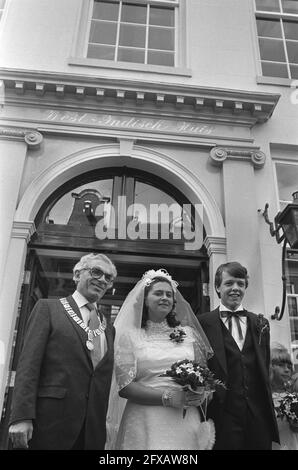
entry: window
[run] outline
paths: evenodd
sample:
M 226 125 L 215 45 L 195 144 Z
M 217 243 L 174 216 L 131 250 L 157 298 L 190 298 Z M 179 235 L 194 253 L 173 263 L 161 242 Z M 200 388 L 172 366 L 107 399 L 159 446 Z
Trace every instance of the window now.
M 286 264 L 286 274 L 288 283 L 287 288 L 287 299 L 289 315 L 291 332 L 291 345 L 295 363 L 298 367 L 298 252 L 289 250 L 287 255 Z
M 262 76 L 276 77 L 288 79 L 298 79 L 298 0 L 255 0 L 257 29 L 261 62 Z
M 85 216 L 82 221 L 74 209 L 75 203 L 79 200 L 84 198 L 87 202 L 91 199 L 90 204 L 107 204 L 112 200 L 113 179 L 109 178 L 110 179 L 104 179 L 92 182 L 92 185 L 89 184 L 81 185 L 71 191 L 66 193 L 63 197 L 59 199 L 49 211 L 45 219 L 46 224 L 56 224 L 60 225 L 75 224 L 85 225 L 89 222 Z M 82 206 L 82 212 L 84 210 L 84 206 Z
M 6 0 L 0 0 L 0 20 L 1 22 L 1 18 L 2 18 L 5 6 L 5 4 Z
M 183 234 L 190 233 L 194 229 L 192 221 L 192 209 L 186 205 L 181 204 L 163 190 L 164 184 L 160 183 L 160 188 L 148 181 L 134 177 L 120 171 L 119 177 L 117 171 L 117 176 L 93 180 L 86 184 L 76 186 L 53 202 L 43 216 L 42 225 L 38 227 L 45 232 L 55 232 L 56 236 L 61 235 L 75 237 L 75 230 L 80 237 L 84 236 L 84 244 L 89 236 L 92 240 L 96 235 L 95 226 L 102 219 L 107 229 L 115 226 L 116 230 L 113 236 L 116 236 L 121 225 L 118 212 L 122 203 L 119 198 L 125 196 L 126 212 L 126 226 L 132 219 L 137 227 L 137 234 L 141 234 L 140 239 L 158 240 L 162 239 L 171 240 L 182 240 Z M 159 213 L 157 209 L 157 205 L 162 205 Z M 127 237 L 132 234 L 127 232 Z
M 289 249 L 286 256 L 287 300 L 291 333 L 291 343 L 292 355 L 295 366 L 298 371 L 298 251 Z M 292 202 L 292 192 L 297 191 L 298 173 L 298 164 L 282 163 L 276 163 L 276 170 L 281 212 L 286 206 L 286 205 Z
M 298 164 L 276 162 L 276 169 L 279 195 L 280 209 L 281 212 L 288 204 L 292 202 L 292 194 L 298 189 L 297 185 L 298 179 Z
M 177 60 L 177 27 L 176 29 L 178 0 L 152 0 L 148 1 L 142 0 L 134 1 L 94 0 L 91 4 L 87 31 L 88 43 L 84 54 L 86 58 L 106 60 L 117 62 L 128 62 L 175 67 Z

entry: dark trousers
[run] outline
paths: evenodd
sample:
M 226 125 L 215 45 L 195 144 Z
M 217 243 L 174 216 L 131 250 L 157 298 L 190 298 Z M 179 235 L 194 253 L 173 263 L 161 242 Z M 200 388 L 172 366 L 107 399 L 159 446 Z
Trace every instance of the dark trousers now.
M 82 428 L 74 444 L 71 449 L 72 450 L 85 450 L 85 423 L 84 423 Z
M 223 412 L 222 426 L 217 430 L 216 439 L 214 450 L 271 450 L 272 441 L 269 426 L 264 416 L 257 416 L 253 415 L 247 406 L 244 416 L 238 417 L 226 411 Z

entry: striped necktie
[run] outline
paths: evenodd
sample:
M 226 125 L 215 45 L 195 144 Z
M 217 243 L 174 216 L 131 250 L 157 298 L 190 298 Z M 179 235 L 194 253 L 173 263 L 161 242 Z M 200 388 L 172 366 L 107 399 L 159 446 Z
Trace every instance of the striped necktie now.
M 234 317 L 236 322 L 237 330 L 238 328 L 239 339 L 242 340 L 243 340 L 243 335 L 240 323 L 240 321 L 239 317 L 242 316 L 246 316 L 246 312 L 244 311 L 234 311 L 236 312 L 230 311 L 222 311 L 221 310 L 220 315 L 223 318 L 227 318 L 228 320 L 228 328 L 230 333 L 232 334 L 232 318 Z

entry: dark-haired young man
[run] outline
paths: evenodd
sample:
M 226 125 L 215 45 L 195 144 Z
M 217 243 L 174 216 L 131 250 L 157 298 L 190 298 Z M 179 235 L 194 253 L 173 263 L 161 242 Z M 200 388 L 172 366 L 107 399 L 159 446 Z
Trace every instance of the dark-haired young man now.
M 248 283 L 248 274 L 246 268 L 237 262 L 230 262 L 219 266 L 215 276 L 215 288 L 220 300 L 220 306 L 213 311 L 203 314 L 199 319 L 214 351 L 214 355 L 209 362 L 210 369 L 214 372 L 216 377 L 225 382 L 227 389 L 216 392 L 208 407 L 208 417 L 214 420 L 216 429 L 216 442 L 213 450 L 271 450 L 272 441 L 279 441 L 278 430 L 272 400 L 269 379 L 270 345 L 269 322 L 261 315 L 257 315 L 244 309 L 242 303 Z

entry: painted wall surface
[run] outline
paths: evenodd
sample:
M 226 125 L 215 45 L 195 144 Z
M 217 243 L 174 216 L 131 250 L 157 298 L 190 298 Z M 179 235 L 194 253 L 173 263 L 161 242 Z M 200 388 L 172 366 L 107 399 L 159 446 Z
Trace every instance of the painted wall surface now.
M 7 7 L 7 11 L 5 16 L 1 25 L 1 42 L 0 61 L 1 67 L 5 67 L 32 70 L 44 70 L 69 72 L 66 59 L 69 55 L 71 50 L 76 19 L 81 0 L 56 0 L 49 2 L 45 0 L 9 0 Z

